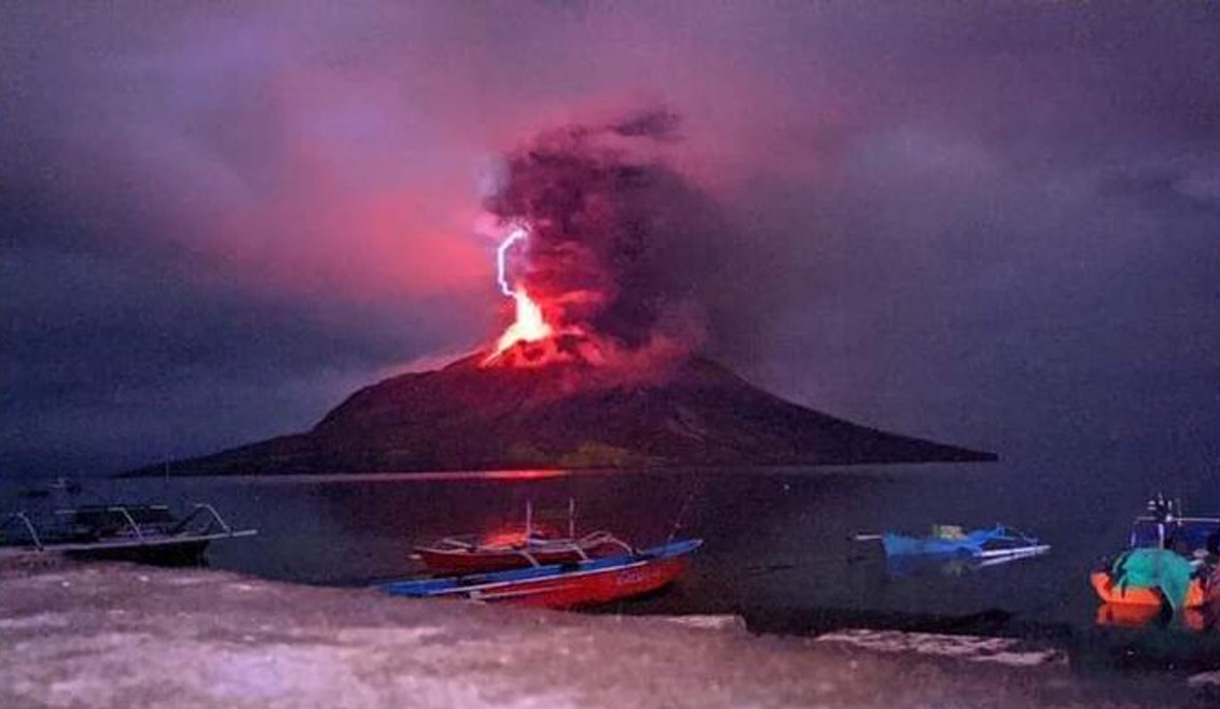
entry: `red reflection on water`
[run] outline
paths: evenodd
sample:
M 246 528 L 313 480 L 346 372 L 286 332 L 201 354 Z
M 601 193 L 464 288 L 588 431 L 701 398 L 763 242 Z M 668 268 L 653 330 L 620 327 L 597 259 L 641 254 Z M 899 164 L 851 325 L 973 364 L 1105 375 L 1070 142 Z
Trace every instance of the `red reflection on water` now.
M 562 477 L 568 475 L 569 471 L 562 469 L 527 469 L 520 470 L 489 471 L 484 476 L 489 479 L 519 481 Z

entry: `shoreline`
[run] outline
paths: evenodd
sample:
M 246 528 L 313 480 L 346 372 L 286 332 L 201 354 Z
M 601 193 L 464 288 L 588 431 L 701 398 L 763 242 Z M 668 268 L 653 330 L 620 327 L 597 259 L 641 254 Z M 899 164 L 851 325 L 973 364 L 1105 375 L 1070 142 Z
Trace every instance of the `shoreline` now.
M 949 636 L 873 631 L 807 638 L 749 634 L 737 623 L 702 618 L 676 622 L 647 616 L 594 615 L 391 598 L 368 589 L 327 588 L 268 581 L 224 571 L 143 567 L 125 564 L 0 563 L 0 706 L 62 706 L 309 707 L 313 706 L 422 707 L 733 707 L 752 706 L 901 707 L 932 706 L 1045 707 L 1203 707 L 1220 697 L 1213 686 L 1165 675 L 1093 677 L 1074 671 L 1064 657 L 1044 648 L 1019 648 L 990 639 L 966 641 L 984 655 L 1020 657 L 1012 665 L 969 658 Z M 939 645 L 950 649 L 938 655 L 920 649 Z

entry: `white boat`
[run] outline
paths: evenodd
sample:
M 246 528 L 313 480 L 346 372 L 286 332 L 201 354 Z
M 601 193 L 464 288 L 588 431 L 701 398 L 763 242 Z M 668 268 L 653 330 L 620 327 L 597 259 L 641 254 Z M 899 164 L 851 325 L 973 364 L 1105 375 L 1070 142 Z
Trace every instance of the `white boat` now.
M 23 509 L 0 519 L 0 547 L 14 548 L 36 553 L 57 552 L 83 558 L 132 560 L 156 563 L 190 563 L 198 560 L 208 545 L 215 541 L 251 537 L 258 533 L 253 529 L 234 529 L 211 504 L 196 503 L 181 517 L 175 516 L 168 506 L 159 504 L 97 504 L 56 508 L 48 520 Z M 60 483 L 61 489 L 72 489 Z

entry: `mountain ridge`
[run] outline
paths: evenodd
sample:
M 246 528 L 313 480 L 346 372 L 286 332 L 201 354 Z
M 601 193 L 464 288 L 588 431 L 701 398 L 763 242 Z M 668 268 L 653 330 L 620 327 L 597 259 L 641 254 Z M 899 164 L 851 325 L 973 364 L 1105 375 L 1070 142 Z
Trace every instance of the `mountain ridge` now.
M 396 375 L 357 390 L 324 416 L 312 429 L 169 464 L 186 475 L 351 473 L 521 469 L 526 468 L 631 468 L 828 465 L 996 460 L 995 454 L 905 436 L 855 424 L 789 401 L 753 385 L 719 363 L 700 357 L 669 360 L 643 367 L 602 367 L 580 360 L 533 367 L 484 366 L 485 354 L 474 354 L 435 370 Z M 130 471 L 126 476 L 165 475 L 164 464 Z

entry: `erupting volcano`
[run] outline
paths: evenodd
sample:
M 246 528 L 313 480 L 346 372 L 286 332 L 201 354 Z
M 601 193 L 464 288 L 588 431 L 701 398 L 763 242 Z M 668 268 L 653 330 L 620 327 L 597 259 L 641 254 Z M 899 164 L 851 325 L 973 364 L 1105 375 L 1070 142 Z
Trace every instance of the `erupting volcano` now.
M 516 226 L 501 243 L 497 250 L 497 281 L 501 292 L 514 301 L 514 320 L 499 338 L 493 352 L 483 362 L 484 366 L 491 365 L 502 359 L 505 351 L 519 343 L 529 344 L 545 341 L 554 335 L 554 331 L 544 318 L 541 307 L 533 301 L 523 286 L 510 286 L 506 270 L 506 253 L 514 244 L 526 241 L 529 235 L 524 227 Z M 540 364 L 545 360 L 539 359 L 535 363 Z
M 504 180 L 484 206 L 501 228 L 495 258 L 498 293 L 511 302 L 511 319 L 501 335 L 482 350 L 436 371 L 400 375 L 361 390 L 324 417 L 312 430 L 172 465 L 188 474 L 434 471 L 555 467 L 793 465 L 992 460 L 994 455 L 882 432 L 821 414 L 762 391 L 697 352 L 724 335 L 709 292 L 732 266 L 709 257 L 708 242 L 725 228 L 710 197 L 657 157 L 654 149 L 676 139 L 677 118 L 655 110 L 604 126 L 570 126 L 545 133 L 505 158 Z

